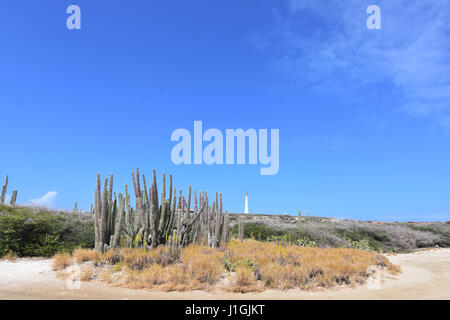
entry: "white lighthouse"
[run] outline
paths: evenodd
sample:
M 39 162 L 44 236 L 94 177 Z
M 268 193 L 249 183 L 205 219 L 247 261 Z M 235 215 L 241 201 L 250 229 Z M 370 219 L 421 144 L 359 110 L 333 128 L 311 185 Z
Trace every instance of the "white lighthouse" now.
M 249 213 L 248 208 L 248 194 L 246 191 L 245 198 L 245 206 L 244 213 L 248 214 Z

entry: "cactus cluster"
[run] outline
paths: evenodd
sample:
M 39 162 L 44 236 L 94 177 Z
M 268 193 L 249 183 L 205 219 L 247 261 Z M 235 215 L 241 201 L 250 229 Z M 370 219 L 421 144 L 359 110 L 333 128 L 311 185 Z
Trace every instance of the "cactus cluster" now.
M 7 190 L 8 184 L 8 175 L 7 175 L 5 180 L 5 184 L 3 185 L 2 192 L 0 198 L 0 204 L 3 205 L 5 204 Z M 12 197 L 11 195 L 10 205 L 13 206 L 16 204 L 17 196 L 18 192 L 17 190 L 13 190 Z
M 105 250 L 119 246 L 148 248 L 168 244 L 172 249 L 192 243 L 202 243 L 212 247 L 216 247 L 230 239 L 231 233 L 229 229 L 229 219 L 227 214 L 223 214 L 222 199 L 222 194 L 216 194 L 216 198 L 210 207 L 207 193 L 203 192 L 198 195 L 194 190 L 194 207 L 191 211 L 191 203 L 192 187 L 189 187 L 188 200 L 184 197 L 180 189 L 178 197 L 176 188 L 172 186 L 172 175 L 169 176 L 169 193 L 167 198 L 166 189 L 166 177 L 163 172 L 162 189 L 159 197 L 155 170 L 153 170 L 153 177 L 151 186 L 148 190 L 145 175 L 142 175 L 142 185 L 138 168 L 132 174 L 133 187 L 135 198 L 135 208 L 131 206 L 130 196 L 127 185 L 125 185 L 125 195 L 113 193 L 113 174 L 109 179 L 105 178 L 102 191 L 101 186 L 100 174 L 97 175 L 97 186 L 95 192 L 95 200 L 92 209 L 95 219 L 95 246 L 97 250 Z

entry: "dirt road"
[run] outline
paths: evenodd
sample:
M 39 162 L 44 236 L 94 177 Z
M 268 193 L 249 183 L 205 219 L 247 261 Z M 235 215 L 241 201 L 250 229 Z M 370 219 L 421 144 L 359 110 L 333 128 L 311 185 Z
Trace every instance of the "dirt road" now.
M 56 278 L 56 273 L 51 270 L 51 260 L 19 259 L 14 262 L 0 260 L 0 299 L 162 299 L 199 299 L 203 300 L 214 299 L 371 299 L 443 299 L 450 300 L 450 249 L 431 249 L 408 254 L 401 254 L 388 257 L 391 262 L 401 266 L 403 272 L 399 275 L 395 276 L 383 274 L 377 274 L 369 280 L 367 284 L 356 288 L 348 288 L 310 292 L 295 290 L 282 291 L 268 290 L 261 293 L 238 294 L 221 291 L 207 292 L 202 291 L 180 292 L 159 292 L 143 290 L 135 290 L 115 287 L 93 282 L 88 283 L 69 280 L 61 280 Z

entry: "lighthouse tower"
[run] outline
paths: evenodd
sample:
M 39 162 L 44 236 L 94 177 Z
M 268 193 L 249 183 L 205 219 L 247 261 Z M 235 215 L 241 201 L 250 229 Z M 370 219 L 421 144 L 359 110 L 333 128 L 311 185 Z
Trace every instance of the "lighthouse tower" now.
M 248 214 L 249 213 L 248 208 L 248 194 L 246 191 L 245 198 L 245 208 L 244 213 Z

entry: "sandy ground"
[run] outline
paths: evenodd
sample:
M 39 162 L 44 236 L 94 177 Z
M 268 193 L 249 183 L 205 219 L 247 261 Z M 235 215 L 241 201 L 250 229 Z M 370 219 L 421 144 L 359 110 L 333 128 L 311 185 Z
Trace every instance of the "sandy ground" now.
M 185 299 L 197 299 L 201 300 L 216 299 L 366 299 L 443 299 L 450 300 L 450 249 L 431 249 L 408 254 L 401 254 L 388 257 L 391 262 L 401 266 L 403 272 L 399 275 L 394 276 L 384 273 L 377 273 L 369 279 L 368 284 L 355 288 L 344 288 L 311 292 L 296 290 L 281 291 L 269 290 L 260 293 L 238 294 L 221 291 L 207 292 L 202 291 L 180 292 L 160 292 L 144 290 L 135 290 L 115 287 L 93 282 L 81 282 L 71 279 L 62 280 L 56 278 L 56 273 L 51 270 L 51 260 L 45 259 L 19 259 L 14 262 L 0 260 L 0 299 L 158 299 L 162 300 Z

